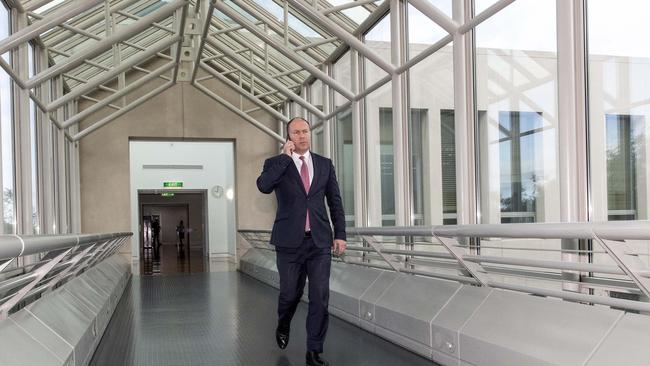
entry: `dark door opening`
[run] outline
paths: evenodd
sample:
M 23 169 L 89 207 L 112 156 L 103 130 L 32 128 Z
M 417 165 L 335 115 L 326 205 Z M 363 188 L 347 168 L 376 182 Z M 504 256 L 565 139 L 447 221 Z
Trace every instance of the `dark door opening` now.
M 206 191 L 183 192 L 175 191 L 156 192 L 140 191 L 138 195 L 138 201 L 141 232 L 140 238 L 140 271 L 142 275 L 157 275 L 204 272 L 205 268 L 207 242 L 205 205 L 206 199 Z

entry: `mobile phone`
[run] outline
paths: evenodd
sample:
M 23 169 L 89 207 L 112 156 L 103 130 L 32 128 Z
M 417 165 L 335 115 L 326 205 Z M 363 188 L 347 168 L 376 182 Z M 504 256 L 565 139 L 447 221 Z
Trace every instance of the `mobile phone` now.
M 291 141 L 293 142 L 289 134 L 288 136 L 287 134 L 286 139 L 285 145 L 286 143 L 287 142 Z M 290 152 L 293 153 L 293 149 L 292 148 Z

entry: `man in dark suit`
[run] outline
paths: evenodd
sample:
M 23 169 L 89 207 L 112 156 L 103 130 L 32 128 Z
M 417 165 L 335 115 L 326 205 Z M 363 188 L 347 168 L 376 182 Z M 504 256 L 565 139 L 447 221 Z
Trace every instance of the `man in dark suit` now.
M 329 280 L 332 253 L 339 255 L 346 250 L 345 216 L 338 184 L 331 160 L 310 152 L 311 133 L 309 123 L 303 118 L 294 118 L 287 123 L 287 141 L 283 148 L 283 153 L 265 161 L 262 173 L 257 180 L 258 189 L 263 193 L 268 194 L 275 191 L 278 205 L 270 243 L 275 246 L 278 271 L 280 276 L 280 292 L 278 304 L 278 325 L 276 331 L 276 340 L 280 348 L 285 349 L 289 341 L 290 323 L 302 296 L 306 280 L 309 279 L 309 310 L 307 320 L 307 365 L 328 365 L 327 361 L 320 357 L 328 325 Z M 324 201 L 327 200 L 333 227 L 333 234 Z

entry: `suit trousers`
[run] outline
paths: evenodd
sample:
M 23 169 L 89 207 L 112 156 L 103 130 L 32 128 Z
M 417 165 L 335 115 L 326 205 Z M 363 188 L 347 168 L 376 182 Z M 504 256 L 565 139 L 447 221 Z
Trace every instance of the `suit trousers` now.
M 306 279 L 310 280 L 308 294 L 309 306 L 306 324 L 307 336 L 307 350 L 322 353 L 329 320 L 328 306 L 329 296 L 329 284 L 331 261 L 331 248 L 320 248 L 316 247 L 311 237 L 305 237 L 301 245 L 297 248 L 288 248 L 276 247 L 276 256 L 277 266 L 280 278 L 280 292 L 278 302 L 278 326 L 283 329 L 288 330 L 294 314 L 303 294 Z

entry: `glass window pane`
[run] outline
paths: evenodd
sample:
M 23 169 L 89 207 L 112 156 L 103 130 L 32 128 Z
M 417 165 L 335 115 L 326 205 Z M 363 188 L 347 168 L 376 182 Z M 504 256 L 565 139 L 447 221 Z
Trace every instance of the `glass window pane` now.
M 446 31 L 428 17 L 409 4 L 408 7 L 408 34 L 409 44 L 408 59 L 412 58 L 421 52 L 425 49 L 438 41 L 448 35 Z M 431 4 L 451 18 L 451 0 L 428 0 Z
M 486 224 L 548 222 L 560 222 L 560 208 L 558 174 L 558 136 L 556 21 L 556 0 L 516 0 L 476 28 L 476 73 L 478 182 L 480 191 L 479 222 Z M 562 240 L 514 239 L 483 238 L 479 241 L 481 255 L 494 256 L 515 256 L 520 258 L 542 260 L 566 260 L 561 251 Z M 499 281 L 538 286 L 555 290 L 563 290 L 563 282 L 524 279 L 510 275 L 496 275 Z M 477 10 L 487 1 L 477 1 Z M 558 269 L 554 274 L 562 275 Z
M 38 152 L 37 125 L 37 111 L 34 101 L 30 99 L 29 104 L 30 132 L 31 158 L 31 176 L 32 210 L 32 229 L 34 234 L 40 234 L 39 212 L 38 177 L 37 156 Z M 29 72 L 29 77 L 34 76 L 36 68 L 34 46 L 30 44 L 28 48 Z
M 395 212 L 394 172 L 394 157 L 393 130 L 393 119 L 392 108 L 379 107 L 379 111 L 380 145 L 379 143 L 380 161 L 379 160 L 380 168 L 381 202 L 381 210 L 382 226 L 394 226 L 396 221 Z
M 409 79 L 410 129 L 411 178 L 412 206 L 412 225 L 424 225 L 456 224 L 455 150 L 453 84 L 453 44 L 450 43 L 408 70 Z M 445 31 L 409 4 L 408 20 L 409 58 L 414 57 L 448 34 Z M 429 0 L 433 5 L 451 17 L 451 0 Z M 423 168 L 417 169 L 421 163 Z
M 362 23 L 370 14 L 368 10 L 361 6 L 356 7 L 342 10 L 340 13 L 342 13 L 348 17 L 354 22 L 358 25 Z M 349 0 L 328 0 L 327 2 L 333 6 L 336 6 L 349 3 Z M 378 5 L 382 2 L 378 1 L 374 4 Z
M 336 149 L 334 153 L 335 162 L 337 170 L 337 176 L 344 205 L 346 216 L 346 225 L 351 226 L 355 226 L 354 183 L 354 167 L 353 150 L 352 127 L 352 116 L 350 107 L 338 112 L 335 118 L 332 129 L 335 140 Z M 334 65 L 333 70 L 335 79 L 350 90 L 351 81 L 350 70 L 350 52 L 346 52 L 342 57 L 338 59 Z M 345 104 L 348 100 L 336 92 L 332 91 L 334 98 L 334 107 L 337 108 Z
M 11 80 L 4 70 L 0 70 L 0 127 L 2 151 L 2 179 L 3 201 L 3 230 L 5 234 L 15 233 L 15 226 L 16 222 L 15 209 L 14 170 L 13 131 L 12 119 L 13 115 L 13 108 L 12 87 Z M 10 14 L 3 4 L 0 4 L 0 40 L 8 37 L 10 30 Z M 10 62 L 10 56 L 8 52 L 2 55 L 6 62 Z
M 650 48 L 644 35 L 647 28 L 647 12 L 650 8 L 648 1 L 626 0 L 615 3 L 599 0 L 588 0 L 588 36 L 589 118 L 590 170 L 592 185 L 592 215 L 594 221 L 648 219 L 648 209 L 650 186 L 648 176 L 648 139 L 650 135 L 647 121 L 650 116 L 650 90 L 647 85 L 650 81 Z
M 622 0 L 614 3 L 602 0 L 587 0 L 587 13 L 589 100 L 589 139 L 592 221 L 617 220 L 647 220 L 650 197 L 649 161 L 650 155 L 648 148 L 650 133 L 648 121 L 650 117 L 650 46 L 647 41 L 647 15 L 650 8 L 650 2 L 639 0 Z M 650 244 L 646 241 L 626 241 L 646 265 L 650 265 Z M 607 254 L 594 254 L 593 263 L 612 265 L 617 265 Z M 601 291 L 606 296 L 640 299 L 638 295 L 611 291 Z
M 337 114 L 336 119 L 336 137 L 337 177 L 339 182 L 341 194 L 344 206 L 346 221 L 346 226 L 355 226 L 354 205 L 354 167 L 353 150 L 352 127 L 352 115 L 349 108 L 344 111 Z
M 367 165 L 368 199 L 368 218 L 370 226 L 395 225 L 395 210 L 393 142 L 392 115 L 392 90 L 390 80 L 363 99 L 365 110 L 365 128 Z M 364 43 L 385 59 L 390 61 L 390 19 L 387 15 L 365 35 Z M 388 74 L 366 58 L 363 63 L 365 88 L 369 87 Z
M 559 188 L 557 180 L 557 62 L 555 28 L 555 0 L 519 0 L 487 20 L 476 30 L 477 98 L 479 113 L 479 138 L 481 209 L 481 223 L 537 222 L 558 221 L 560 208 L 557 199 Z

